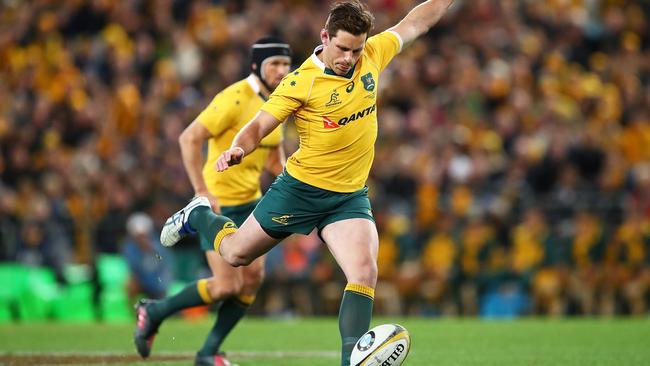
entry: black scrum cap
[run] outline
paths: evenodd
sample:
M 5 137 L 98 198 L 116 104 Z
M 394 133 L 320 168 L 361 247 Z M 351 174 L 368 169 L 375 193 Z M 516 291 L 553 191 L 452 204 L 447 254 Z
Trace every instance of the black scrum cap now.
M 251 71 L 258 76 L 262 82 L 266 85 L 263 73 L 263 65 L 270 58 L 276 56 L 282 56 L 291 57 L 291 50 L 289 45 L 281 39 L 276 37 L 264 37 L 255 42 L 255 43 L 251 48 L 251 65 L 255 63 L 256 68 Z

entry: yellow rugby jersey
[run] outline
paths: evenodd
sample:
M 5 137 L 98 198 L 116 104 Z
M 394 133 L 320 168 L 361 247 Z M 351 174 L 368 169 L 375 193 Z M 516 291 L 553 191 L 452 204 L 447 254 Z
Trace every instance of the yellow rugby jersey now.
M 401 37 L 396 33 L 389 30 L 368 38 L 361 56 L 354 68 L 345 76 L 337 76 L 318 59 L 317 55 L 322 49 L 321 45 L 300 67 L 285 78 L 261 109 L 271 114 L 280 121 L 284 121 L 291 114 L 295 114 L 295 122 L 299 136 L 299 149 L 288 159 L 286 168 L 290 175 L 305 183 L 327 190 L 339 192 L 352 192 L 364 187 L 374 158 L 374 145 L 377 135 L 377 114 L 376 105 L 379 75 L 395 55 L 400 52 L 402 45 Z
M 248 78 L 233 84 L 215 96 L 211 103 L 198 115 L 197 120 L 209 130 L 212 135 L 208 143 L 208 156 L 203 169 L 203 176 L 209 192 L 218 198 L 221 205 L 231 206 L 247 203 L 256 199 L 261 196 L 259 179 L 270 152 L 282 142 L 282 127 L 277 128 L 262 140 L 259 147 L 243 159 L 241 164 L 231 167 L 225 171 L 220 173 L 215 170 L 214 166 L 221 153 L 229 148 L 235 136 L 241 128 L 255 116 L 264 102 L 254 75 L 250 75 Z

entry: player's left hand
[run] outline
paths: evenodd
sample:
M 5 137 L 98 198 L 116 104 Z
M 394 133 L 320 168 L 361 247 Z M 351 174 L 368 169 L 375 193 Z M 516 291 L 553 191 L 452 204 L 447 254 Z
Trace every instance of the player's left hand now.
M 240 147 L 231 147 L 231 148 L 223 152 L 217 160 L 216 165 L 215 163 L 215 168 L 218 172 L 222 172 L 228 169 L 229 166 L 235 165 L 241 163 L 244 156 L 244 150 Z

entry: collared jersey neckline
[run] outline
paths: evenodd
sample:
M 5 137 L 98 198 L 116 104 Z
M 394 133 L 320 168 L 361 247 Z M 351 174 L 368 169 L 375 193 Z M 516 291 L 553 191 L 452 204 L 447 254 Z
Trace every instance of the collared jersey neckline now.
M 312 60 L 320 69 L 324 71 L 325 74 L 335 76 L 342 77 L 347 79 L 351 79 L 354 73 L 357 63 L 350 69 L 346 75 L 340 75 L 336 74 L 333 70 L 328 67 L 326 67 L 324 63 L 318 58 L 318 54 L 323 51 L 323 45 L 318 45 L 314 50 L 312 56 Z

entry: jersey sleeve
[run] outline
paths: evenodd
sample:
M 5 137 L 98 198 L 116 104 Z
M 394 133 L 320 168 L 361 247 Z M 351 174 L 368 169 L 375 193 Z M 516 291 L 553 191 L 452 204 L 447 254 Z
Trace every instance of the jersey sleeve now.
M 402 45 L 402 41 L 400 37 L 396 32 L 390 31 L 385 31 L 369 38 L 366 44 L 366 53 L 379 67 L 382 72 L 394 57 L 401 51 Z
M 236 114 L 235 102 L 231 100 L 227 97 L 226 93 L 223 92 L 216 95 L 211 102 L 198 116 L 196 120 L 209 130 L 212 136 L 218 136 L 230 127 L 236 120 L 235 118 L 231 118 Z
M 288 75 L 282 80 L 280 84 L 270 96 L 268 100 L 261 108 L 261 110 L 271 114 L 279 121 L 285 121 L 288 117 L 299 109 L 306 101 L 308 92 L 311 85 L 307 85 L 308 81 L 304 77 L 300 77 L 300 72 L 293 72 Z

